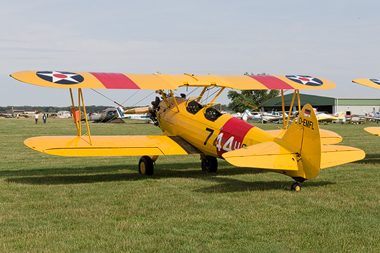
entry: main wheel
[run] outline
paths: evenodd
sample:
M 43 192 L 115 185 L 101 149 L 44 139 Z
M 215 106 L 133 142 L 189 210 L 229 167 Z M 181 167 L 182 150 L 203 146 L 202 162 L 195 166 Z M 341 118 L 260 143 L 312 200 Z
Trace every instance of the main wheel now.
M 202 159 L 201 167 L 202 165 L 202 171 L 209 172 L 216 172 L 218 167 L 218 162 L 216 157 L 206 155 L 206 159 Z
M 147 175 L 153 175 L 154 171 L 154 167 L 152 159 L 148 156 L 142 156 L 139 161 L 139 165 L 138 168 L 140 174 Z
M 291 189 L 292 191 L 296 191 L 297 192 L 301 190 L 301 186 L 300 183 L 296 182 L 292 184 Z

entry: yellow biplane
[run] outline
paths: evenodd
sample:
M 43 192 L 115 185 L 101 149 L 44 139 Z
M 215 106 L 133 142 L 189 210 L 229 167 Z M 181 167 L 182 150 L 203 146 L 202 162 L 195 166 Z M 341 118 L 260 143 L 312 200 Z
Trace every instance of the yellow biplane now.
M 380 89 L 380 80 L 378 79 L 367 79 L 361 78 L 363 79 L 356 79 L 352 81 L 352 82 L 356 83 L 373 88 L 378 89 Z M 367 127 L 363 129 L 369 133 L 378 136 L 380 136 L 380 127 Z
M 316 116 L 311 105 L 305 105 L 301 111 L 299 89 L 330 89 L 336 86 L 333 82 L 311 76 L 289 75 L 284 76 L 226 75 L 201 75 L 133 74 L 77 72 L 39 71 L 21 71 L 10 75 L 20 81 L 36 85 L 69 89 L 73 106 L 75 108 L 72 89 L 78 88 L 78 111 L 85 110 L 82 89 L 86 88 L 99 89 L 154 89 L 158 95 L 152 103 L 151 118 L 155 124 L 161 128 L 163 135 L 157 136 L 91 136 L 89 127 L 86 120 L 87 133 L 82 135 L 81 125 L 76 122 L 77 136 L 51 136 L 35 137 L 25 140 L 25 145 L 35 150 L 48 154 L 64 156 L 142 156 L 139 161 L 138 169 L 141 174 L 152 175 L 154 171 L 154 163 L 160 155 L 183 155 L 200 154 L 202 171 L 216 172 L 218 165 L 217 158 L 221 158 L 236 166 L 258 168 L 283 174 L 292 177 L 296 182 L 292 185 L 291 190 L 299 191 L 304 180 L 315 178 L 321 169 L 362 159 L 366 156 L 362 150 L 351 147 L 332 145 L 343 140 L 337 133 L 319 129 Z M 295 90 L 290 108 L 292 108 L 297 97 L 300 114 L 298 118 L 291 123 L 283 115 L 284 129 L 268 131 L 264 131 L 231 115 L 221 113 L 214 101 L 227 88 L 242 90 L 257 90 L 280 89 L 283 98 L 284 90 Z M 204 87 L 199 96 L 187 97 L 176 97 L 173 92 L 179 87 Z M 211 89 L 215 90 L 215 95 L 210 103 L 204 104 L 202 100 L 204 94 Z

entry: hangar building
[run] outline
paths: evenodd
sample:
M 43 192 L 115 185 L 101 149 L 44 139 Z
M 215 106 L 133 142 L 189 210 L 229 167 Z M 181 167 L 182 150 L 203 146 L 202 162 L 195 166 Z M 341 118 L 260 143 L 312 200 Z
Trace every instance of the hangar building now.
M 334 113 L 344 111 L 347 115 L 351 115 L 355 114 L 359 115 L 363 115 L 365 113 L 362 111 L 372 112 L 374 107 L 378 112 L 380 109 L 380 99 L 371 99 L 349 98 L 336 98 L 320 96 L 304 94 L 300 94 L 300 101 L 302 106 L 308 103 L 310 104 L 319 111 L 326 111 L 329 113 Z M 264 108 L 264 111 L 270 111 L 274 110 L 281 111 L 282 109 L 281 96 L 279 96 L 262 104 L 262 108 Z M 288 94 L 284 96 L 285 110 L 288 111 L 292 100 L 293 94 Z M 295 101 L 295 105 L 299 105 L 297 101 Z

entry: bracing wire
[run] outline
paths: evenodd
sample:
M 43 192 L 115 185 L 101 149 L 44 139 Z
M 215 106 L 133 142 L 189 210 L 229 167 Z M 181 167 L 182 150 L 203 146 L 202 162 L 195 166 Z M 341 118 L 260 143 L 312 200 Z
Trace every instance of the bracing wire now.
M 99 92 L 94 89 L 91 88 L 91 90 L 92 90 L 100 95 L 113 102 L 115 101 L 109 98 L 103 94 Z
M 123 102 L 120 104 L 124 104 L 126 102 L 132 97 L 136 94 L 137 94 L 137 92 L 141 91 L 139 89 L 135 92 Z
M 196 87 L 196 88 L 192 90 L 192 91 L 187 94 L 188 97 L 194 92 L 200 88 L 198 87 Z
M 90 89 L 102 96 L 111 101 L 115 103 L 115 101 L 110 98 L 99 92 L 94 89 Z M 131 106 L 133 106 L 145 99 L 149 96 L 151 96 L 154 92 L 154 91 L 139 101 L 137 102 L 133 105 Z M 139 91 L 138 89 L 136 92 L 125 101 L 121 104 L 123 104 Z
M 213 92 L 210 96 L 208 92 L 208 95 L 206 99 L 206 103 L 207 101 L 207 99 L 212 96 L 220 90 L 216 89 L 215 92 Z M 208 91 L 209 91 L 209 90 L 208 89 Z
M 145 97 L 139 101 L 137 102 L 133 105 L 131 106 L 134 106 L 148 97 L 155 93 L 155 91 L 153 91 L 153 92 L 149 94 Z

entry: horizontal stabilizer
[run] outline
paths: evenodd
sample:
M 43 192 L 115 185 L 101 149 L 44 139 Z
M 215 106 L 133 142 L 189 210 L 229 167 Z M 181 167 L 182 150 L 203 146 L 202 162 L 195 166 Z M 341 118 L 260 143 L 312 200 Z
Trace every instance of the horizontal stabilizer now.
M 320 129 L 320 133 L 321 143 L 324 144 L 335 144 L 341 142 L 343 138 L 338 134 L 334 132 L 328 130 L 322 129 Z
M 247 167 L 267 169 L 282 170 L 298 170 L 297 163 L 296 154 L 291 152 L 285 148 L 278 144 L 274 142 L 267 142 L 259 144 L 253 145 L 246 148 L 239 149 L 225 153 L 223 154 L 223 158 L 230 163 L 236 166 L 243 167 Z
M 179 137 L 157 136 L 91 136 L 91 142 L 88 136 L 43 136 L 30 138 L 24 141 L 25 145 L 37 151 L 53 155 L 68 156 L 130 156 L 151 155 L 184 155 L 201 153 L 197 149 Z
M 365 152 L 362 150 L 355 148 L 346 146 L 334 145 L 322 145 L 321 148 L 322 155 L 321 160 L 321 169 L 339 165 L 359 160 L 363 159 L 365 156 Z
M 367 127 L 363 129 L 365 130 L 365 131 L 371 134 L 375 135 L 380 136 L 380 127 Z
M 342 137 L 338 134 L 329 130 L 319 129 L 320 133 L 321 143 L 324 144 L 336 144 L 342 141 Z M 269 130 L 265 132 L 267 132 L 275 136 L 275 137 L 282 138 L 284 133 L 285 133 L 285 130 L 281 129 L 277 129 L 279 130 Z M 380 127 L 379 129 L 379 134 L 380 132 Z

